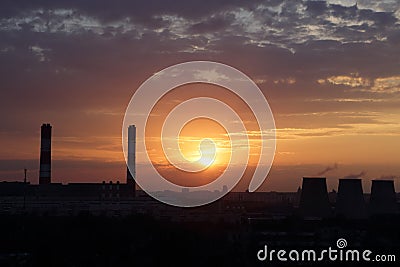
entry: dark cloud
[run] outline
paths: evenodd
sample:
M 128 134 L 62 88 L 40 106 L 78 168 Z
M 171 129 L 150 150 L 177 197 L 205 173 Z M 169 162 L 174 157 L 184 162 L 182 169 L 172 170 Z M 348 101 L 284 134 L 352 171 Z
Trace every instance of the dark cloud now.
M 325 13 L 327 9 L 327 3 L 324 1 L 309 1 L 305 3 L 308 13 L 309 11 L 310 16 L 316 16 L 321 15 Z
M 28 12 L 42 8 L 43 12 L 36 13 L 33 21 L 20 19 L 17 23 L 22 29 L 0 31 L 1 65 L 0 79 L 10 101 L 3 103 L 6 110 L 8 103 L 18 103 L 27 108 L 31 105 L 37 111 L 37 105 L 53 109 L 64 105 L 57 101 L 44 101 L 44 95 L 49 99 L 61 98 L 70 107 L 88 105 L 110 92 L 106 88 L 117 86 L 124 89 L 117 90 L 120 99 L 126 97 L 127 87 L 134 88 L 150 74 L 178 61 L 197 59 L 211 59 L 234 65 L 246 71 L 250 76 L 267 75 L 270 80 L 290 76 L 295 77 L 298 85 L 309 90 L 290 90 L 290 97 L 302 97 L 312 92 L 325 97 L 338 92 L 325 92 L 321 95 L 321 90 L 313 90 L 315 80 L 325 76 L 354 72 L 373 77 L 396 74 L 400 62 L 397 43 L 395 19 L 393 13 L 330 5 L 323 2 L 285 2 L 269 1 L 265 2 L 253 1 L 222 1 L 199 4 L 195 1 L 174 2 L 162 1 L 119 1 L 118 4 L 100 0 L 95 5 L 85 1 L 3 1 L 1 10 L 5 11 L 3 23 L 7 24 L 7 18 L 30 16 Z M 142 16 L 151 18 L 147 23 L 128 21 L 115 26 L 106 25 L 107 16 L 118 18 Z M 354 39 L 360 41 L 366 40 L 378 32 L 382 37 L 389 36 L 386 42 L 352 43 Z M 96 18 L 104 17 L 103 22 L 91 27 L 86 25 L 82 14 Z M 298 29 L 309 31 L 308 26 L 320 26 L 324 29 L 315 35 L 311 32 L 300 38 Z M 351 20 L 340 27 L 332 22 L 326 24 L 326 19 L 333 14 L 337 18 Z M 176 21 L 177 17 L 165 18 L 155 18 L 157 14 L 174 14 L 185 17 L 181 25 Z M 278 88 L 272 82 L 268 87 L 276 90 L 276 96 L 288 96 L 286 89 Z M 67 26 L 65 21 L 79 18 L 83 20 L 81 25 Z M 321 18 L 305 15 L 301 9 L 304 5 L 309 12 L 318 12 Z M 55 9 L 74 9 L 73 13 L 65 15 L 56 14 Z M 373 24 L 351 25 L 364 20 L 372 20 Z M 42 57 L 33 51 L 32 47 L 42 48 Z M 77 99 L 72 92 L 77 90 L 83 95 Z M 349 39 L 350 43 L 343 43 L 339 38 Z M 383 28 L 382 19 L 385 15 L 387 22 Z M 231 13 L 238 7 L 242 8 L 241 12 Z M 159 27 L 163 30 L 157 33 L 152 30 Z M 192 47 L 199 47 L 203 49 L 196 52 Z M 42 24 L 51 27 L 42 29 Z M 365 30 L 363 34 L 354 30 Z M 262 8 L 254 9 L 254 4 Z M 212 34 L 211 40 L 206 34 Z M 98 98 L 89 97 L 96 94 Z M 61 24 L 55 28 L 50 26 Z
M 251 7 L 260 2 L 259 0 L 246 1 L 234 0 L 225 0 L 215 1 L 211 0 L 197 1 L 173 0 L 151 0 L 141 1 L 119 0 L 115 1 L 99 0 L 95 2 L 84 0 L 63 0 L 59 1 L 41 0 L 33 2 L 28 0 L 15 1 L 9 0 L 1 1 L 0 8 L 1 12 L 0 15 L 4 17 L 11 17 L 35 9 L 72 9 L 87 15 L 96 17 L 104 21 L 114 21 L 126 17 L 130 17 L 149 25 L 154 22 L 153 16 L 164 14 L 174 14 L 190 18 L 198 18 L 213 13 L 226 10 L 235 7 Z
M 190 29 L 193 33 L 202 34 L 210 32 L 214 32 L 219 31 L 228 26 L 232 21 L 232 16 L 229 17 L 231 18 L 220 17 L 208 18 L 205 20 L 198 23 L 193 24 L 190 28 Z

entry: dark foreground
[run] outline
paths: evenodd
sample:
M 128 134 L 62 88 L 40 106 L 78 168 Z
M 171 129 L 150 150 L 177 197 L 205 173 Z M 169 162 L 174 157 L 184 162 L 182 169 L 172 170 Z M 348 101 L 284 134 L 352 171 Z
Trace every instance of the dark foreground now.
M 0 216 L 0 267 L 17 266 L 55 266 L 59 267 L 86 266 L 197 266 L 354 266 L 377 266 L 376 262 L 337 262 L 333 263 L 326 260 L 319 262 L 280 262 L 276 260 L 260 262 L 257 258 L 257 252 L 266 245 L 273 249 L 288 249 L 321 248 L 331 246 L 336 248 L 337 238 L 346 238 L 349 248 L 370 249 L 375 253 L 394 254 L 397 262 L 380 263 L 379 266 L 399 266 L 400 258 L 400 221 L 398 217 L 384 218 L 375 218 L 364 221 L 345 221 L 336 219 L 307 221 L 296 218 L 286 219 L 265 219 L 250 220 L 242 217 L 241 223 L 212 222 L 208 223 L 171 222 L 153 219 L 143 215 L 134 215 L 126 217 L 106 217 L 83 214 L 73 217 L 6 215 Z

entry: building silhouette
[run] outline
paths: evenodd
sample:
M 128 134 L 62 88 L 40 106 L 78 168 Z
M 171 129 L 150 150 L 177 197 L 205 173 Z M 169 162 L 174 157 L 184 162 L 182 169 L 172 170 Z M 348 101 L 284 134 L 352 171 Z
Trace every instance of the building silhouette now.
M 329 202 L 327 189 L 326 182 L 326 178 L 315 178 L 303 177 L 302 188 L 299 207 L 299 211 L 302 216 L 307 217 L 318 217 L 325 218 L 331 216 L 331 207 Z
M 80 206 L 84 201 L 96 201 L 100 203 L 111 202 L 130 201 L 134 199 L 135 195 L 135 186 L 134 175 L 127 178 L 127 183 L 120 183 L 118 180 L 116 183 L 103 181 L 102 183 L 70 183 L 66 184 L 56 183 L 52 183 L 51 178 L 51 144 L 52 126 L 49 124 L 44 124 L 41 126 L 40 161 L 39 184 L 37 185 L 28 183 L 25 179 L 23 183 L 19 182 L 0 182 L 0 195 L 10 199 L 9 197 L 16 197 L 14 201 L 19 202 L 19 198 L 23 196 L 24 208 L 26 199 L 28 202 L 28 208 L 32 209 L 36 204 L 38 209 L 47 210 L 47 204 L 51 206 L 58 207 L 64 206 L 68 203 L 73 206 L 78 202 Z M 131 126 L 129 132 L 129 159 L 132 164 L 133 173 L 135 173 L 135 144 L 136 130 L 135 126 Z
M 367 217 L 367 211 L 362 188 L 361 179 L 339 179 L 338 193 L 336 201 L 336 215 L 346 218 L 351 219 L 363 219 Z
M 49 124 L 43 124 L 41 127 L 41 137 L 40 158 L 40 165 L 39 180 L 39 184 L 50 184 L 51 182 L 51 144 L 52 126 Z
M 370 211 L 372 215 L 383 214 L 393 214 L 397 213 L 396 195 L 394 187 L 394 180 L 373 180 L 371 188 L 370 207 Z
M 51 140 L 52 126 L 44 123 L 41 127 L 40 172 L 39 184 L 31 184 L 26 181 L 26 171 L 24 182 L 0 182 L 0 214 L 5 213 L 31 212 L 40 214 L 48 213 L 60 215 L 78 214 L 84 212 L 95 214 L 130 214 L 134 212 L 153 214 L 186 220 L 187 216 L 181 216 L 182 209 L 171 208 L 155 200 L 140 190 L 136 191 L 136 126 L 132 125 L 128 127 L 128 149 L 126 183 L 115 182 L 89 183 L 51 183 Z M 217 202 L 198 209 L 205 213 L 198 217 L 191 217 L 191 220 L 210 220 L 210 214 L 219 214 L 214 219 L 225 218 L 234 221 L 242 218 L 237 214 L 269 218 L 280 218 L 297 214 L 306 217 L 328 218 L 332 216 L 332 203 L 336 203 L 336 216 L 352 219 L 362 219 L 367 218 L 367 211 L 360 179 L 339 179 L 338 194 L 334 190 L 328 194 L 326 182 L 326 178 L 316 177 L 317 178 L 303 177 L 302 186 L 295 192 L 229 192 Z M 393 181 L 373 180 L 369 206 L 372 215 L 392 215 L 397 213 L 396 195 Z M 184 213 L 189 217 L 195 214 L 191 209 Z M 163 194 L 182 194 L 181 192 L 172 192 L 164 191 Z M 183 194 L 188 195 L 196 192 L 185 190 Z M 227 193 L 227 187 L 223 185 L 222 192 Z M 155 212 L 156 207 L 160 210 Z

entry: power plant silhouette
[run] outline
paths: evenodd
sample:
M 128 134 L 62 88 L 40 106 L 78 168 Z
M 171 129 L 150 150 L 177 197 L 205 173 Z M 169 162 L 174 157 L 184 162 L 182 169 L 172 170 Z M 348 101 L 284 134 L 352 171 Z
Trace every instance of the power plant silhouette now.
M 322 177 L 303 177 L 302 186 L 297 192 L 231 192 L 222 198 L 221 202 L 226 204 L 226 210 L 230 210 L 234 207 L 250 211 L 255 210 L 262 212 L 267 206 L 286 207 L 291 206 L 283 212 L 288 216 L 295 214 L 305 218 L 315 217 L 320 218 L 330 218 L 334 217 L 359 220 L 375 216 L 393 215 L 398 214 L 398 205 L 393 180 L 372 180 L 371 194 L 363 194 L 362 179 L 352 178 L 339 179 L 338 192 L 328 192 L 326 178 Z M 12 205 L 10 198 L 15 197 L 17 207 L 19 199 L 23 196 L 23 207 L 38 207 L 45 211 L 47 208 L 44 203 L 53 209 L 56 202 L 61 207 L 68 205 L 75 206 L 74 202 L 84 203 L 89 200 L 91 204 L 97 203 L 100 207 L 88 208 L 86 204 L 77 207 L 78 210 L 85 209 L 101 209 L 105 202 L 113 203 L 125 201 L 125 209 L 131 213 L 134 205 L 141 205 L 140 208 L 147 206 L 161 205 L 140 191 L 136 192 L 136 126 L 131 124 L 128 128 L 128 146 L 126 183 L 114 183 L 110 182 L 94 183 L 72 183 L 66 184 L 52 183 L 51 170 L 51 152 L 52 126 L 48 123 L 41 125 L 39 184 L 30 184 L 26 182 L 0 182 L 0 198 L 5 197 L 7 205 Z M 220 208 L 224 205 L 216 204 Z
M 125 184 L 117 182 L 113 184 L 110 180 L 107 184 L 104 180 L 102 183 L 71 183 L 65 184 L 57 183 L 53 183 L 51 177 L 51 152 L 52 126 L 48 123 L 44 123 L 41 127 L 40 157 L 39 178 L 39 185 L 26 185 L 26 181 L 23 183 L 0 183 L 0 194 L 3 188 L 4 195 L 11 195 L 10 190 L 18 194 L 22 192 L 25 195 L 57 200 L 57 198 L 65 200 L 67 198 L 74 198 L 78 200 L 108 200 L 112 201 L 122 199 L 130 199 L 135 197 L 136 193 L 135 171 L 136 167 L 135 155 L 136 139 L 136 127 L 133 125 L 129 126 L 128 133 L 128 156 L 129 168 L 127 168 L 126 180 Z
M 331 217 L 331 209 L 328 197 L 326 182 L 326 178 L 312 178 L 304 177 L 302 187 L 299 210 L 301 215 L 308 217 L 310 216 L 317 217 Z
M 393 214 L 397 212 L 396 197 L 393 180 L 373 180 L 371 189 L 370 210 L 371 214 Z
M 39 181 L 39 185 L 51 184 L 51 146 L 52 130 L 52 126 L 48 123 L 41 125 L 41 135 L 40 158 Z M 126 183 L 134 188 L 133 195 L 135 195 L 135 191 L 136 185 L 135 181 L 136 171 L 136 126 L 131 124 L 128 128 L 128 162 L 126 178 Z
M 356 219 L 363 219 L 367 217 L 367 211 L 362 188 L 361 179 L 339 179 L 339 183 L 338 192 L 336 203 L 336 214 L 347 218 Z
M 334 215 L 344 218 L 351 219 L 364 219 L 368 217 L 368 212 L 362 188 L 361 179 L 349 178 L 343 179 L 339 179 L 338 193 L 337 193 L 335 209 L 334 210 L 329 200 L 326 182 L 326 178 L 317 177 L 313 178 L 304 177 L 302 187 L 300 199 L 299 210 L 300 215 L 307 217 L 311 217 L 328 218 Z M 370 210 L 369 215 L 393 215 L 398 213 L 398 209 L 396 201 L 396 196 L 393 180 L 372 180 L 372 186 L 369 205 Z

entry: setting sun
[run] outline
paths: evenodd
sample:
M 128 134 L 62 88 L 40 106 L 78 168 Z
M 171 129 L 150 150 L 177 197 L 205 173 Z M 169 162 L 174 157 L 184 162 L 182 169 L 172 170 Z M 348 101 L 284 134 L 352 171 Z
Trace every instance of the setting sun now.
M 201 166 L 203 170 L 214 166 L 227 164 L 230 158 L 230 152 L 231 146 L 229 137 L 227 137 L 225 129 L 216 122 L 212 120 L 204 118 L 189 121 L 182 129 L 180 133 L 179 142 L 180 153 L 182 154 L 184 158 L 198 166 Z
M 200 155 L 194 162 L 198 164 L 202 165 L 206 168 L 210 167 L 215 161 L 217 150 L 216 146 L 213 140 L 211 139 L 205 139 L 200 142 L 199 149 Z

